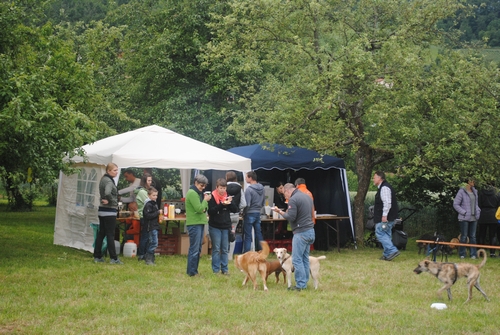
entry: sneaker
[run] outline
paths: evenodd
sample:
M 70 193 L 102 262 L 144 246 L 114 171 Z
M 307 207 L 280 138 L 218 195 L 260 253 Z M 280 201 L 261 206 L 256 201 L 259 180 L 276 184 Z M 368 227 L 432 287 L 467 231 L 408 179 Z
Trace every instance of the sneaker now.
M 229 276 L 231 275 L 227 272 L 222 272 L 222 275 L 225 276 Z
M 465 256 L 460 256 L 460 259 L 465 259 Z
M 94 262 L 97 263 L 101 263 L 105 262 L 103 258 L 94 258 Z
M 397 251 L 387 257 L 386 258 L 387 261 L 391 261 L 395 258 L 401 254 L 399 253 L 401 252 Z
M 496 256 L 496 254 L 495 253 L 491 253 L 490 256 L 490 258 L 495 258 Z
M 471 259 L 476 259 L 478 257 L 474 256 L 471 256 Z
M 299 292 L 303 290 L 302 288 L 298 288 L 297 286 L 291 286 L 293 287 L 289 287 L 288 290 L 291 291 L 297 291 Z
M 125 264 L 118 259 L 114 260 L 115 259 L 111 259 L 110 262 L 110 264 L 122 265 Z
M 378 259 L 381 260 L 387 260 L 385 256 L 382 256 Z

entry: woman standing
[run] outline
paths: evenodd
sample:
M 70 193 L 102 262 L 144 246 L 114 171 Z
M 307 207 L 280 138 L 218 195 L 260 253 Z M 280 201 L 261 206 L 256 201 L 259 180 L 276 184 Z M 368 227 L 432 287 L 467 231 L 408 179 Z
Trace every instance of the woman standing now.
M 144 223 L 144 207 L 145 203 L 148 198 L 148 191 L 151 187 L 153 182 L 152 177 L 149 173 L 144 173 L 141 179 L 140 185 L 137 189 L 133 190 L 136 195 L 136 199 L 140 220 L 140 236 L 138 249 L 137 254 L 138 261 L 145 260 L 146 249 L 149 238 L 149 234 Z
M 107 237 L 107 247 L 111 264 L 123 264 L 118 258 L 116 253 L 114 240 L 118 207 L 118 191 L 114 179 L 118 173 L 118 166 L 113 163 L 109 163 L 106 168 L 106 173 L 101 179 L 99 185 L 99 190 L 101 202 L 98 210 L 99 224 L 100 222 L 99 230 L 95 244 L 94 253 L 94 262 L 99 263 L 104 262 L 102 255 L 102 245 L 104 237 Z
M 469 238 L 469 244 L 476 244 L 476 235 L 477 221 L 480 216 L 481 210 L 478 204 L 478 191 L 474 188 L 475 182 L 472 178 L 468 178 L 466 186 L 460 189 L 455 198 L 453 204 L 454 209 L 458 212 L 458 217 L 460 228 L 460 243 L 467 243 L 467 238 Z M 464 259 L 466 255 L 466 248 L 460 245 L 459 250 L 459 255 L 461 259 Z M 471 259 L 477 259 L 477 251 L 475 247 L 470 247 L 470 255 Z
M 219 178 L 216 183 L 216 188 L 212 193 L 212 198 L 208 201 L 209 225 L 209 232 L 212 243 L 212 269 L 215 275 L 221 271 L 223 275 L 228 275 L 229 232 L 232 227 L 230 213 L 238 211 L 238 207 L 233 201 L 233 197 L 228 195 L 226 191 L 227 187 L 227 181 L 223 178 Z
M 187 267 L 187 273 L 190 277 L 199 275 L 198 270 L 199 260 L 201 256 L 201 251 L 205 225 L 208 223 L 207 214 L 208 202 L 211 198 L 211 193 L 203 194 L 203 191 L 208 183 L 208 179 L 203 175 L 200 174 L 194 177 L 194 183 L 187 192 L 185 201 L 186 213 L 186 226 L 188 231 L 190 243 L 188 254 Z

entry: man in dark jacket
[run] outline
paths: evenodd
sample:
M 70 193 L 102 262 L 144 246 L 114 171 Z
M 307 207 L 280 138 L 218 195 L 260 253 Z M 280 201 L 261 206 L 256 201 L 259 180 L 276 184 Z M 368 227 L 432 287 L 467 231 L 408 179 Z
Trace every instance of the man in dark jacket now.
M 378 240 L 382 245 L 384 250 L 381 260 L 391 261 L 396 257 L 401 254 L 392 242 L 392 229 L 397 218 L 398 210 L 398 204 L 396 199 L 395 192 L 390 184 L 385 179 L 385 173 L 382 171 L 376 171 L 373 177 L 373 184 L 378 187 L 378 188 L 375 198 L 374 211 L 375 233 Z

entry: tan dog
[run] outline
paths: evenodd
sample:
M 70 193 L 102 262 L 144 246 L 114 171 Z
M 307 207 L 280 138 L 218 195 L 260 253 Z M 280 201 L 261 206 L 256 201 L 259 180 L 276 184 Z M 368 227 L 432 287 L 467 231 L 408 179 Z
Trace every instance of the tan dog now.
M 242 272 L 246 275 L 242 285 L 245 285 L 249 279 L 253 281 L 254 290 L 258 289 L 257 288 L 257 283 L 256 276 L 258 271 L 262 278 L 265 291 L 269 291 L 266 284 L 267 272 L 266 259 L 269 254 L 269 247 L 266 241 L 261 241 L 262 250 L 258 252 L 253 251 L 249 251 L 243 254 L 234 256 L 234 260 L 235 266 Z
M 267 269 L 266 274 L 266 282 L 269 275 L 270 275 L 275 272 L 276 279 L 276 283 L 279 283 L 279 275 L 283 273 L 283 281 L 285 284 L 286 280 L 286 271 L 283 269 L 279 260 L 275 260 L 271 261 L 266 261 L 266 265 Z
M 468 298 L 465 303 L 472 299 L 472 287 L 474 287 L 482 293 L 486 300 L 490 301 L 487 296 L 480 286 L 479 281 L 480 274 L 479 270 L 485 265 L 487 258 L 486 253 L 484 249 L 478 250 L 478 255 L 483 255 L 483 261 L 478 265 L 467 263 L 449 263 L 433 262 L 428 259 L 421 261 L 413 271 L 417 274 L 424 272 L 428 272 L 440 280 L 445 285 L 437 291 L 440 296 L 443 290 L 447 290 L 448 297 L 450 301 L 452 300 L 451 287 L 456 281 L 458 279 L 462 277 L 467 277 L 468 293 Z
M 273 251 L 276 255 L 281 264 L 282 268 L 286 271 L 288 288 L 290 288 L 292 284 L 291 276 L 294 270 L 292 260 L 292 256 L 287 253 L 287 248 L 275 248 Z M 326 256 L 321 256 L 317 257 L 309 256 L 310 270 L 310 274 L 313 280 L 314 284 L 314 288 L 317 289 L 319 284 L 319 278 L 320 264 L 319 260 L 326 259 Z

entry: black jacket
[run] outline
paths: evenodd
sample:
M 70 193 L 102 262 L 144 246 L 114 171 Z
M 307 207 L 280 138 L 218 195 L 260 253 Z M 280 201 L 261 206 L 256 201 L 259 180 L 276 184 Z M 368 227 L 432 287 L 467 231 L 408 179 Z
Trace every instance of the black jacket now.
M 382 221 L 383 211 L 383 204 L 380 193 L 383 186 L 385 186 L 389 188 L 391 192 L 391 207 L 388 214 L 387 219 L 389 221 L 395 221 L 398 216 L 398 205 L 395 193 L 392 187 L 388 182 L 384 180 L 378 189 L 375 196 L 374 211 L 374 223 L 378 223 Z
M 230 213 L 234 213 L 239 211 L 239 209 L 235 202 L 235 197 L 228 206 L 221 203 L 217 204 L 213 196 L 208 203 L 209 225 L 210 226 L 221 229 L 231 229 L 231 222 Z
M 155 201 L 150 200 L 146 200 L 143 211 L 143 221 L 144 227 L 140 227 L 143 229 L 146 229 L 148 232 L 153 230 L 157 230 L 161 228 L 160 227 L 158 220 L 159 216 L 159 210 Z
M 233 213 L 239 213 L 240 211 L 239 207 L 241 200 L 242 189 L 241 185 L 240 185 L 236 183 L 229 183 L 228 182 L 226 191 L 228 195 L 229 196 L 233 196 L 233 203 L 237 206 L 237 210 L 233 212 L 233 210 L 230 211 Z
M 481 210 L 479 219 L 477 224 L 482 224 L 497 223 L 497 220 L 495 216 L 497 209 L 500 205 L 500 199 L 494 188 L 486 188 L 480 190 L 478 196 L 478 205 Z

